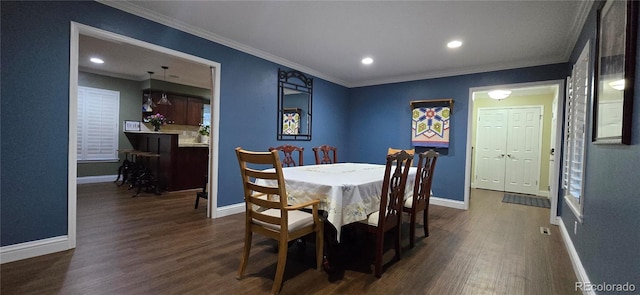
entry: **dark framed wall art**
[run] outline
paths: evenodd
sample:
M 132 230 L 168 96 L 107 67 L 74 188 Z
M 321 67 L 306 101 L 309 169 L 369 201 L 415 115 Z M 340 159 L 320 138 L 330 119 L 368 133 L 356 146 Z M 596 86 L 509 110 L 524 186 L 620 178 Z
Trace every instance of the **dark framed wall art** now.
M 638 5 L 637 1 L 620 1 L 608 0 L 598 12 L 595 72 L 595 92 L 593 108 L 593 142 L 597 144 L 630 144 L 631 140 L 632 116 L 634 88 L 634 79 L 636 55 L 636 46 Z

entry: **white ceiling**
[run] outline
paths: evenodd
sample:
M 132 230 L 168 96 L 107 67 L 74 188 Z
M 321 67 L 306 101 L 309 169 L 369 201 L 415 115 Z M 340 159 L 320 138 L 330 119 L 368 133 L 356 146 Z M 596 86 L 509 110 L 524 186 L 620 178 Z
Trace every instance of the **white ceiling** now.
M 396 82 L 555 63 L 566 62 L 593 2 L 589 1 L 493 1 L 471 0 L 467 1 L 152 1 L 104 1 L 100 2 L 228 46 L 348 87 L 353 87 Z M 445 44 L 452 39 L 461 39 L 464 43 L 462 47 L 454 50 L 448 49 Z M 366 56 L 372 56 L 375 62 L 369 66 L 361 65 L 360 60 Z M 147 70 L 139 67 L 138 72 L 145 74 Z M 157 64 L 157 74 L 162 71 Z M 181 77 L 187 75 L 174 71 Z

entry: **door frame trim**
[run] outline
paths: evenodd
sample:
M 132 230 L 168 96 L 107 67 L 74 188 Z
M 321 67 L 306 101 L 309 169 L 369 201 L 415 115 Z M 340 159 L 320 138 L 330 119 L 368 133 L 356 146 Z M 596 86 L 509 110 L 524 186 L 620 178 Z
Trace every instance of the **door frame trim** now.
M 69 132 L 68 169 L 68 225 L 67 232 L 68 240 L 67 249 L 72 249 L 76 247 L 77 231 L 77 157 L 76 153 L 77 143 L 77 119 L 75 115 L 77 111 L 77 102 L 79 43 L 79 34 L 85 34 L 108 40 L 125 43 L 178 57 L 209 66 L 212 71 L 212 95 L 210 104 L 211 110 L 211 132 L 209 150 L 209 167 L 208 171 L 209 177 L 209 194 L 207 210 L 207 217 L 216 219 L 218 183 L 219 144 L 220 94 L 221 64 L 213 61 L 129 37 L 71 21 L 70 26 L 69 99 Z
M 557 218 L 558 214 L 558 204 L 560 168 L 560 156 L 562 153 L 562 141 L 564 121 L 565 83 L 564 79 L 551 80 L 532 82 L 473 87 L 469 88 L 468 104 L 467 125 L 466 155 L 465 168 L 464 210 L 468 210 L 471 185 L 471 151 L 472 143 L 471 139 L 473 124 L 473 100 L 474 92 L 498 88 L 519 88 L 539 86 L 554 86 L 558 87 L 557 93 L 558 101 L 556 112 L 558 120 L 556 122 L 556 139 L 554 159 L 554 172 L 555 176 L 553 181 L 549 184 L 550 188 L 550 194 L 551 204 L 549 222 L 552 224 L 558 224 Z

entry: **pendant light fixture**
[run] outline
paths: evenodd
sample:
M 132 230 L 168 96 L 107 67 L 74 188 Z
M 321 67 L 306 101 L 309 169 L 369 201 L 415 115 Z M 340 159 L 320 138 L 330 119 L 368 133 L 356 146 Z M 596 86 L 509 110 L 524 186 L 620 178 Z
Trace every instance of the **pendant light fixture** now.
M 145 95 L 147 99 L 146 100 L 143 104 L 142 107 L 143 112 L 153 112 L 153 108 L 157 105 L 153 102 L 151 93 L 152 89 L 151 84 L 151 77 L 154 73 L 155 72 L 148 71 L 149 77 L 150 77 L 149 82 L 149 92 L 146 94 Z
M 159 105 L 172 105 L 172 104 L 168 99 L 166 94 L 164 90 L 163 91 L 161 98 L 157 103 Z M 164 80 L 166 84 L 166 70 L 169 68 L 166 66 L 162 66 L 164 73 Z

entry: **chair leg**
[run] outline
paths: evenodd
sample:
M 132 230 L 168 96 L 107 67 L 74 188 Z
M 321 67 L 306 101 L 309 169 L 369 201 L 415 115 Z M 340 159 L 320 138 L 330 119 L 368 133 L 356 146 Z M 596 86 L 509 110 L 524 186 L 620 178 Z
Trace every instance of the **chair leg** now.
M 428 237 L 429 236 L 428 223 L 428 208 L 426 208 L 423 212 L 423 221 L 424 227 L 425 237 Z
M 199 205 L 199 197 L 200 196 L 196 195 L 195 205 L 195 209 L 197 209 Z
M 395 246 L 395 257 L 398 262 L 401 258 L 401 222 L 397 225 L 396 231 Z
M 243 253 L 241 259 L 240 265 L 237 277 L 238 281 L 241 278 L 245 271 L 248 263 L 248 260 L 250 252 L 252 240 L 252 232 L 248 229 L 246 229 L 245 234 L 245 241 Z
M 324 259 L 324 228 L 323 221 L 319 221 L 321 222 L 317 225 L 316 240 L 316 260 L 317 270 L 321 272 L 323 265 Z
M 279 242 L 278 260 L 277 264 L 276 273 L 274 280 L 274 283 L 272 289 L 271 294 L 279 294 L 282 284 L 287 255 L 288 249 L 288 243 L 286 239 L 281 238 Z
M 376 238 L 375 257 L 375 263 L 374 261 L 375 267 L 375 276 L 380 279 L 382 272 L 382 266 L 384 242 L 384 233 L 378 233 L 380 234 L 376 234 Z
M 410 215 L 410 233 L 409 237 L 410 243 L 410 248 L 414 248 L 415 242 L 415 234 L 416 220 L 416 216 L 415 212 L 411 212 Z

